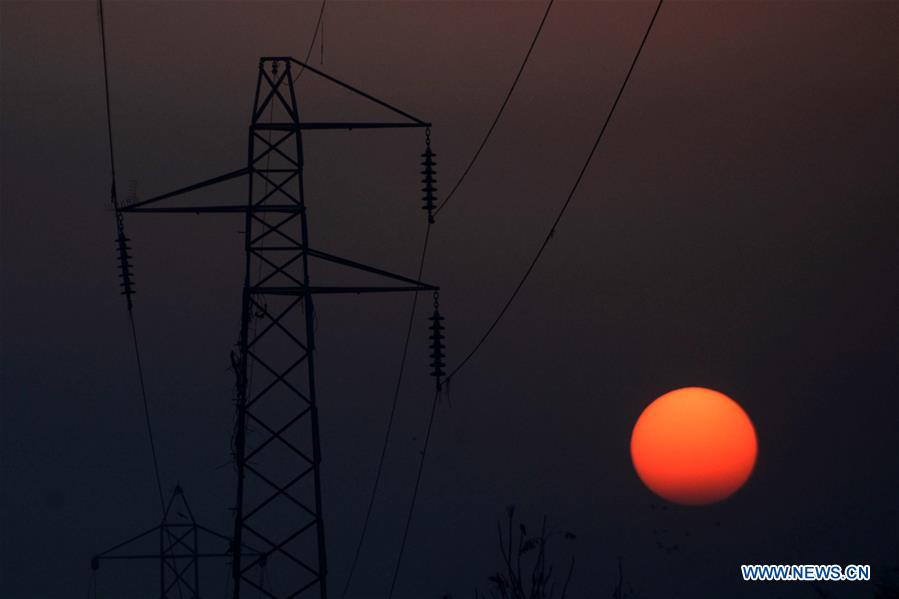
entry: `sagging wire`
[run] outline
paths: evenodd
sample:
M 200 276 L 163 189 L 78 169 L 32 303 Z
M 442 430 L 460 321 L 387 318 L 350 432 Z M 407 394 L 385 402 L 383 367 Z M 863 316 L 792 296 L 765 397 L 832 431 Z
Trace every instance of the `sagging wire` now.
M 461 175 L 451 189 L 446 198 L 435 212 L 436 215 L 448 204 L 467 176 L 487 143 L 498 123 L 519 81 L 543 29 L 552 7 L 555 0 L 549 0 L 540 23 L 528 49 L 512 83 L 503 100 L 498 111 L 475 152 Z
M 392 433 L 399 398 L 405 373 L 405 367 L 418 304 L 419 292 L 415 291 L 412 299 L 403 346 L 386 429 L 379 457 L 374 480 L 360 534 L 349 570 L 341 595 L 342 599 L 347 596 L 361 553 L 371 519 L 374 505 L 383 471 L 387 451 Z M 427 223 L 421 251 L 416 279 L 420 281 L 423 273 L 430 237 L 431 227 L 434 222 L 432 211 L 436 201 L 436 171 L 432 168 L 437 163 L 432 161 L 430 171 L 427 167 L 420 173 L 425 175 L 423 193 L 424 209 L 428 211 Z M 420 156 L 436 156 L 431 149 L 431 128 L 425 128 L 425 152 Z
M 435 391 L 431 406 L 425 437 L 422 450 L 420 454 L 420 459 L 408 512 L 405 521 L 402 538 L 388 594 L 387 599 L 392 599 L 395 591 L 397 581 L 399 574 L 411 524 L 420 488 L 422 476 L 430 441 L 437 408 L 440 396 L 440 389 L 439 386 Z
M 504 315 L 529 276 L 555 232 L 556 228 L 569 205 L 600 143 L 646 43 L 664 0 L 659 0 L 636 52 L 610 109 L 597 135 L 594 143 L 566 199 L 530 265 L 496 318 L 475 346 L 462 361 L 444 380 L 444 385 L 448 387 L 453 376 L 463 368 L 482 345 Z M 396 564 L 387 599 L 393 598 L 409 531 L 420 487 L 421 480 L 431 436 L 434 419 L 440 395 L 441 387 L 438 383 L 434 396 L 419 464 Z
M 322 0 L 320 7 L 318 16 L 312 38 L 305 54 L 304 63 L 308 63 L 318 35 L 322 27 L 323 19 L 327 0 Z M 305 66 L 301 65 L 300 69 L 294 79 L 294 84 L 298 80 L 305 70 Z M 322 46 L 322 62 L 323 60 L 323 44 Z
M 419 492 L 434 421 L 442 389 L 445 363 L 443 362 L 445 355 L 444 317 L 439 312 L 439 291 L 434 291 L 433 312 L 430 318 L 431 323 L 430 327 L 431 373 L 435 380 L 435 390 L 424 441 L 412 494 L 390 588 L 388 594 L 388 599 L 392 599 L 401 567 L 403 557 Z
M 467 364 L 488 338 L 504 316 L 531 274 L 544 251 L 555 234 L 556 229 L 569 206 L 593 158 L 616 109 L 647 40 L 664 0 L 659 0 L 653 13 L 646 30 L 609 111 L 581 168 L 567 196 L 542 242 L 526 270 L 498 314 L 478 341 L 471 350 L 446 378 L 448 382 Z
M 125 295 L 135 355 L 146 426 L 149 440 L 158 495 L 163 515 L 165 511 L 165 502 L 158 458 L 151 420 L 134 316 L 132 296 L 134 292 L 128 242 L 129 240 L 125 234 L 123 217 L 117 196 L 116 185 L 116 175 L 109 84 L 107 49 L 105 30 L 105 19 L 102 0 L 98 0 L 98 10 L 103 64 L 107 130 L 111 172 L 111 182 L 110 193 L 112 207 L 115 213 L 117 235 L 116 240 L 118 251 L 122 294 Z

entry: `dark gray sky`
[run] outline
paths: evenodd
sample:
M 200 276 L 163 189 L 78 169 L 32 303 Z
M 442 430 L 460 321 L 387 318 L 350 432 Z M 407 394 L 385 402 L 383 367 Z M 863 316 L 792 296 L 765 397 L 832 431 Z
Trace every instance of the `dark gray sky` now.
M 810 584 L 750 585 L 739 580 L 739 563 L 871 563 L 876 578 L 899 566 L 897 354 L 897 5 L 891 2 L 693 2 L 668 0 L 599 151 L 548 251 L 502 324 L 452 385 L 451 404 L 440 409 L 398 596 L 467 595 L 500 565 L 493 524 L 510 502 L 533 524 L 543 515 L 579 537 L 558 551 L 578 555 L 573 597 L 607 597 L 614 585 L 616 556 L 623 555 L 626 577 L 642 597 L 814 597 Z M 79 597 L 87 587 L 89 555 L 155 523 L 157 507 L 123 299 L 118 297 L 97 19 L 94 2 L 3 2 L 0 6 L 0 54 L 2 411 L 0 415 L 0 595 L 11 598 Z M 472 346 L 520 277 L 580 168 L 653 10 L 651 2 L 557 2 L 520 84 L 488 148 L 434 229 L 426 279 L 441 284 L 451 366 Z M 304 53 L 317 15 L 318 2 L 109 2 L 106 10 L 119 187 L 133 179 L 144 197 L 242 166 L 258 56 Z M 229 455 L 233 381 L 227 355 L 238 331 L 242 269 L 241 224 L 231 217 L 132 216 L 126 221 L 135 256 L 136 312 L 165 484 L 184 484 L 200 521 L 227 532 L 234 490 Z M 543 3 L 331 2 L 325 16 L 324 69 L 431 122 L 442 191 L 460 174 L 508 87 L 543 12 Z M 326 521 L 333 588 L 343 584 L 364 511 L 389 407 L 410 297 L 354 297 L 319 301 L 318 357 Z M 345 133 L 307 138 L 307 193 L 313 237 L 321 248 L 405 273 L 414 274 L 422 231 L 418 176 L 421 132 Z M 634 475 L 627 450 L 631 427 L 646 404 L 667 390 L 690 385 L 712 386 L 741 402 L 758 428 L 759 465 L 745 488 L 718 506 L 664 509 Z M 382 490 L 354 586 L 358 599 L 386 594 L 429 406 L 425 319 L 419 321 Z M 106 596 L 153 597 L 154 570 L 103 565 L 99 582 Z M 362 106 L 302 81 L 299 99 L 308 115 L 352 117 Z M 874 586 L 843 584 L 824 587 L 835 598 L 872 596 Z M 209 564 L 210 589 L 225 579 L 225 564 Z

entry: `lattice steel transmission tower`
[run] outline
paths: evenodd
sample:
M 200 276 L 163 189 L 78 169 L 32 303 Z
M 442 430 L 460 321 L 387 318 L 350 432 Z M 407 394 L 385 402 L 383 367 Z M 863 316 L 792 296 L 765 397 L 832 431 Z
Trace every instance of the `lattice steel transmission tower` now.
M 268 597 L 290 598 L 317 592 L 323 598 L 327 596 L 325 534 L 322 517 L 320 432 L 315 380 L 315 317 L 313 297 L 322 294 L 437 290 L 437 287 L 311 248 L 304 185 L 303 130 L 341 130 L 387 128 L 430 128 L 429 124 L 291 57 L 264 57 L 260 59 L 245 167 L 120 209 L 124 213 L 232 213 L 244 215 L 245 268 L 239 341 L 231 359 L 236 376 L 236 422 L 232 447 L 238 475 L 232 547 L 252 546 L 256 553 L 232 552 L 233 599 L 249 588 Z M 304 69 L 403 118 L 396 122 L 303 122 L 294 83 Z M 168 205 L 166 199 L 240 177 L 248 179 L 247 202 L 231 205 Z M 386 280 L 381 286 L 314 285 L 314 263 L 327 263 Z M 276 591 L 259 585 L 258 569 L 265 566 L 281 587 Z
M 179 484 L 174 489 L 165 506 L 160 523 L 92 557 L 91 566 L 94 571 L 99 570 L 102 561 L 158 561 L 159 591 L 160 599 L 177 596 L 182 598 L 201 599 L 200 580 L 200 560 L 208 558 L 224 558 L 232 556 L 233 548 L 230 538 L 197 523 L 182 488 Z M 249 552 L 244 548 L 242 553 L 247 556 L 258 557 L 257 553 Z M 214 543 L 215 550 L 203 550 L 201 543 L 206 547 Z

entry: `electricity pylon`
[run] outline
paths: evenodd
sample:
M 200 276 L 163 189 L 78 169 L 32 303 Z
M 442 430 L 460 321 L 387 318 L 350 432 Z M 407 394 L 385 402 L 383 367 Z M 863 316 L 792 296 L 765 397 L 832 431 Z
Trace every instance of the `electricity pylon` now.
M 98 570 L 102 561 L 141 560 L 157 560 L 159 564 L 159 599 L 178 596 L 193 599 L 201 599 L 200 588 L 200 559 L 232 557 L 233 549 L 230 538 L 197 523 L 182 489 L 179 484 L 174 490 L 164 509 L 160 524 L 130 538 L 94 556 L 91 560 L 92 570 Z M 201 537 L 217 544 L 219 551 L 202 551 L 201 546 Z M 249 552 L 245 555 L 258 556 L 253 552 Z
M 322 514 L 320 431 L 315 381 L 315 317 L 313 296 L 324 294 L 439 290 L 434 286 L 311 248 L 304 187 L 303 131 L 391 128 L 430 128 L 429 124 L 291 57 L 264 57 L 260 59 L 248 144 L 246 167 L 120 209 L 124 213 L 234 213 L 244 215 L 245 268 L 239 341 L 231 359 L 236 376 L 236 420 L 233 442 L 237 476 L 233 547 L 252 545 L 257 554 L 232 553 L 233 599 L 240 599 L 242 589 L 251 588 L 268 597 L 292 598 L 317 591 L 323 599 L 327 596 L 325 535 Z M 401 122 L 348 121 L 344 122 L 303 122 L 293 82 L 305 70 L 400 116 Z M 248 201 L 239 205 L 165 205 L 165 200 L 239 177 L 248 179 Z M 310 266 L 317 260 L 390 281 L 380 286 L 313 285 Z M 265 566 L 280 589 L 264 588 L 258 583 L 258 569 Z

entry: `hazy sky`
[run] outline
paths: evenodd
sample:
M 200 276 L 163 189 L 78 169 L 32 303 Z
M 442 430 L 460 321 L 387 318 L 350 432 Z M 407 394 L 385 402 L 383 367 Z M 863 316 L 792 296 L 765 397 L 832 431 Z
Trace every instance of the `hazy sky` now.
M 739 563 L 871 563 L 876 579 L 899 566 L 899 458 L 897 390 L 897 5 L 893 2 L 701 2 L 668 0 L 591 168 L 541 262 L 495 334 L 453 382 L 450 400 L 440 408 L 397 596 L 467 596 L 501 565 L 494 525 L 510 502 L 533 525 L 544 515 L 579 538 L 558 547 L 560 567 L 571 551 L 578 556 L 572 598 L 605 597 L 613 591 L 617 556 L 623 556 L 626 579 L 642 597 L 815 597 L 811 584 L 743 584 Z M 0 595 L 14 599 L 84 596 L 92 554 L 156 523 L 158 509 L 123 299 L 118 294 L 97 16 L 94 2 L 4 2 L 0 6 L 0 158 L 2 403 L 0 411 Z M 655 3 L 558 1 L 503 119 L 477 165 L 434 228 L 425 279 L 441 285 L 451 367 L 473 346 L 525 269 L 580 168 L 652 13 Z M 319 2 L 128 2 L 107 2 L 106 16 L 119 187 L 145 197 L 243 166 L 258 56 L 305 53 Z M 233 379 L 227 358 L 238 331 L 243 262 L 240 217 L 128 216 L 137 288 L 135 309 L 166 488 L 181 481 L 202 524 L 229 532 L 235 478 L 229 460 Z M 461 172 L 500 103 L 543 13 L 543 2 L 335 2 L 327 4 L 323 69 L 432 123 L 440 187 L 444 194 Z M 387 419 L 410 298 L 361 296 L 318 301 L 318 377 L 323 443 L 323 480 L 332 588 L 342 588 L 360 527 Z M 307 199 L 313 238 L 321 249 L 414 275 L 424 224 L 419 188 L 421 131 L 357 132 L 306 136 Z M 636 479 L 628 453 L 629 432 L 644 406 L 667 390 L 690 385 L 712 386 L 742 403 L 759 432 L 759 462 L 747 486 L 724 503 L 704 508 L 666 508 Z M 386 596 L 431 399 L 425 314 L 418 321 L 382 489 L 353 588 L 358 599 Z M 154 597 L 154 566 L 102 565 L 99 586 L 106 596 Z M 303 80 L 299 99 L 307 115 L 352 118 L 365 108 Z M 830 598 L 873 596 L 874 586 L 848 583 L 821 586 Z M 220 597 L 226 564 L 205 563 L 209 589 Z

